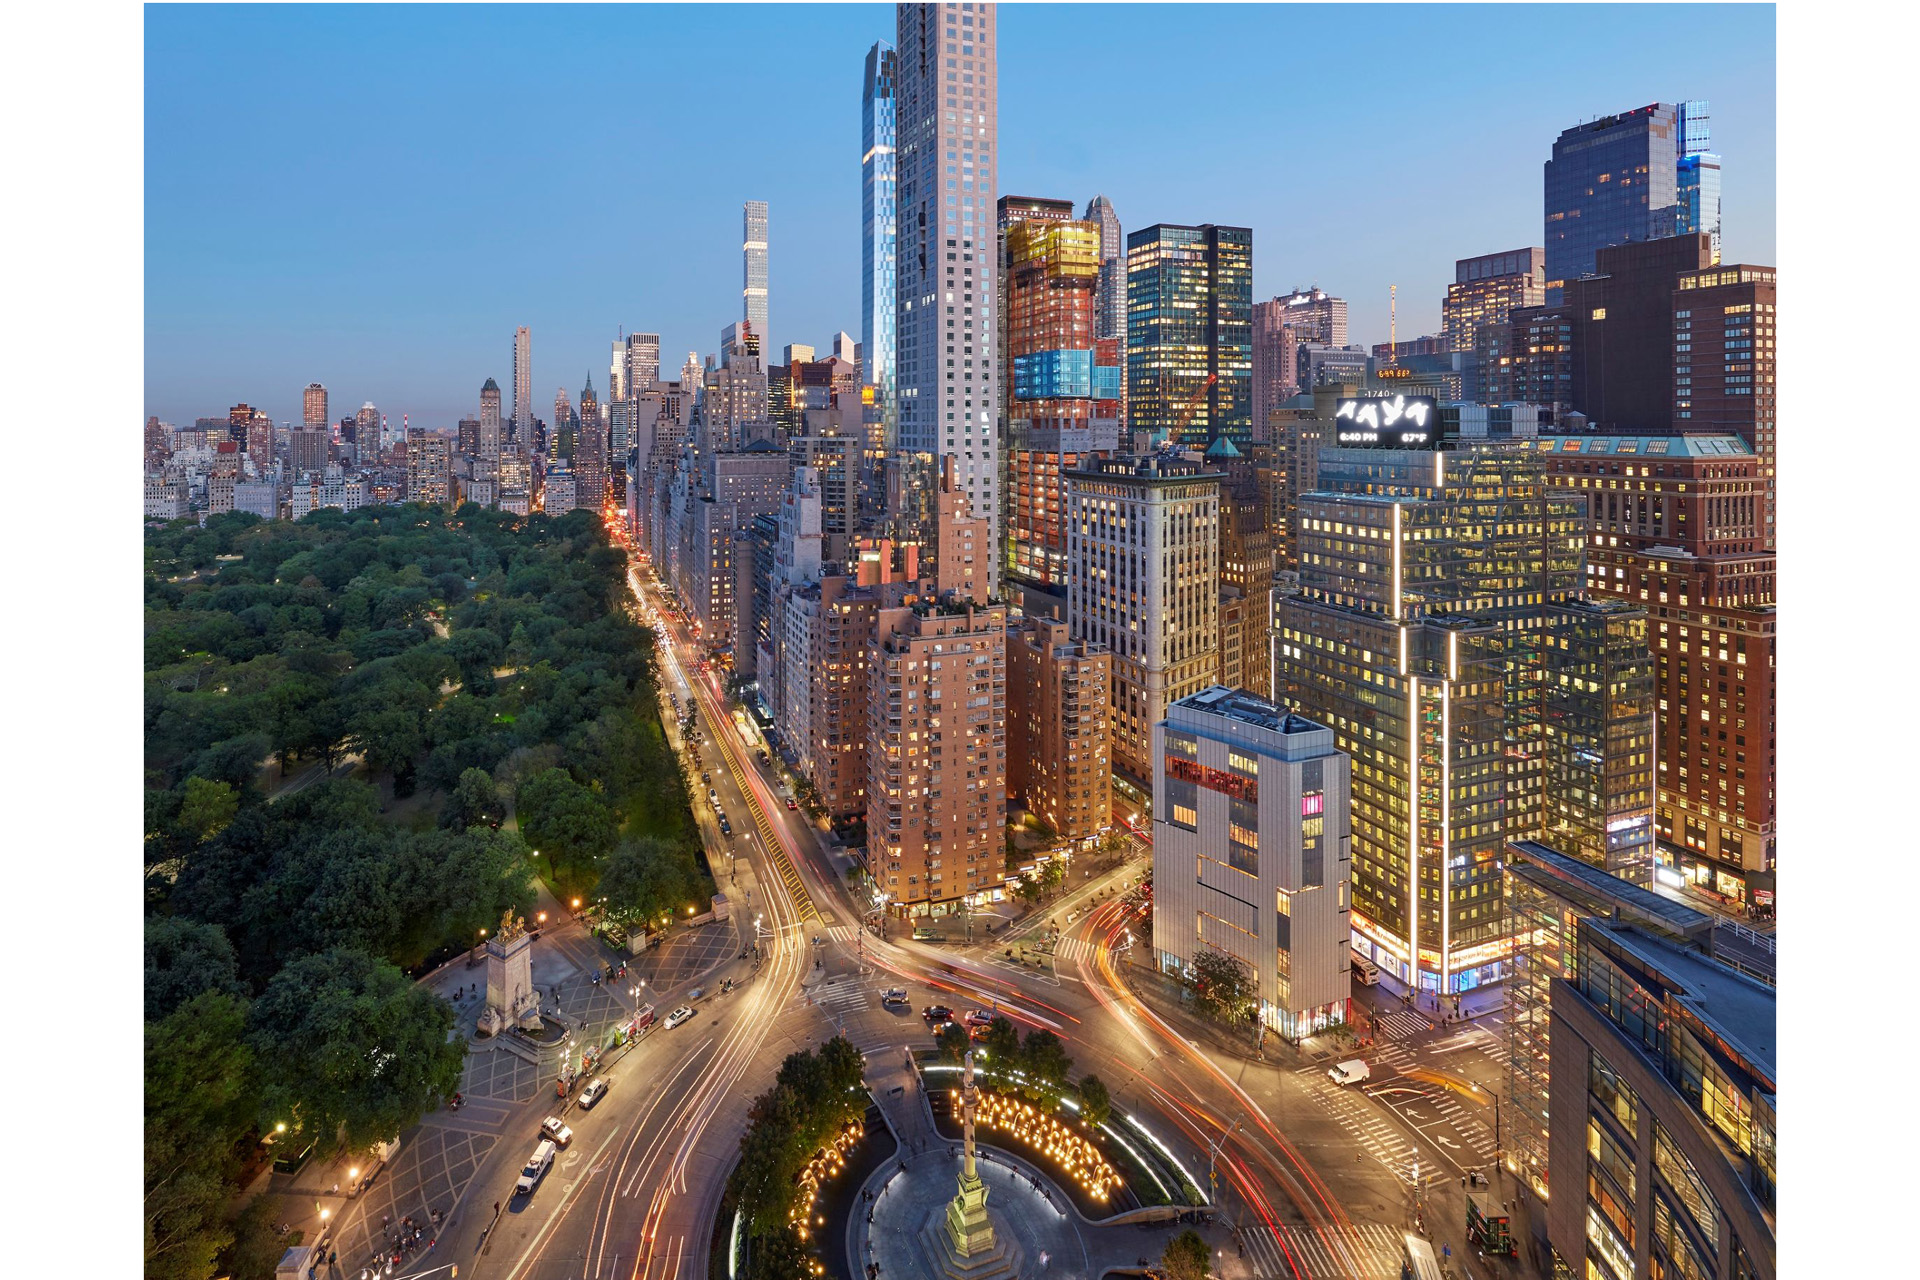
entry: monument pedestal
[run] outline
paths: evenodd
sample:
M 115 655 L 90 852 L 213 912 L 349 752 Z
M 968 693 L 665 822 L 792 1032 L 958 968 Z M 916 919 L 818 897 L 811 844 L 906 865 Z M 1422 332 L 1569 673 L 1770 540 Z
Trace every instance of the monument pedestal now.
M 503 915 L 499 931 L 485 943 L 486 971 L 486 1006 L 476 1027 L 482 1034 L 495 1035 L 515 1025 L 529 1031 L 540 1031 L 539 1001 L 531 980 L 531 936 L 525 930 L 523 922 L 510 910 Z
M 976 1172 L 969 1170 L 960 1177 L 958 1196 L 947 1205 L 945 1226 L 952 1253 L 962 1258 L 984 1253 L 993 1247 L 994 1232 L 986 1211 L 987 1189 Z

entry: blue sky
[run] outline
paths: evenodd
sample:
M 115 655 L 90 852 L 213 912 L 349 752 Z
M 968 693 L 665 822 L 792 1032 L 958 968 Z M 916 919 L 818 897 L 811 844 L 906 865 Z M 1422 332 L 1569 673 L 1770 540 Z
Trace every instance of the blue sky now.
M 660 332 L 666 367 L 711 350 L 740 309 L 740 202 L 770 202 L 772 342 L 826 345 L 840 328 L 859 336 L 861 74 L 867 47 L 893 34 L 893 6 L 149 6 L 146 10 L 146 411 L 183 425 L 242 400 L 294 419 L 307 381 L 325 383 L 336 419 L 366 400 L 432 428 L 474 411 L 486 376 L 509 386 L 513 326 L 533 327 L 536 414 L 563 384 L 574 399 L 590 370 L 601 394 L 616 327 Z M 1540 243 L 1541 169 L 1556 133 L 1579 120 L 1660 100 L 1708 98 L 1724 167 L 1725 257 L 1769 264 L 1775 260 L 1775 15 L 1770 5 L 1304 6 L 1002 5 L 1000 194 L 1111 198 L 1127 230 L 1160 221 L 1251 225 L 1257 298 L 1315 283 L 1349 300 L 1353 341 L 1386 340 L 1389 284 L 1399 285 L 1401 337 L 1433 331 L 1454 258 Z

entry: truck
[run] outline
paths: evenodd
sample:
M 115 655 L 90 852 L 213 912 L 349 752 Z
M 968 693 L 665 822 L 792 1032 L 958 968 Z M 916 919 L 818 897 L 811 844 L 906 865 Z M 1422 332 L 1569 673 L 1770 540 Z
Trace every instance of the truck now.
M 1338 1063 L 1328 1070 L 1328 1074 L 1335 1084 L 1343 1086 L 1370 1080 L 1370 1068 L 1367 1062 L 1357 1059 Z
M 515 1194 L 530 1194 L 540 1179 L 552 1163 L 556 1149 L 554 1142 L 543 1139 L 534 1150 L 516 1183 Z

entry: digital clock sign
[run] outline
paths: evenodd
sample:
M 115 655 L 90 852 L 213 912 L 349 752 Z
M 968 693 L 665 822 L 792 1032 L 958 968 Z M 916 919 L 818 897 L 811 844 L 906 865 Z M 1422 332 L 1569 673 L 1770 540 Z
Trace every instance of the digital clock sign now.
M 1410 448 L 1431 447 L 1437 439 L 1439 423 L 1437 400 L 1433 397 L 1395 394 L 1391 396 L 1358 397 L 1340 400 L 1335 413 L 1337 445 L 1351 447 Z

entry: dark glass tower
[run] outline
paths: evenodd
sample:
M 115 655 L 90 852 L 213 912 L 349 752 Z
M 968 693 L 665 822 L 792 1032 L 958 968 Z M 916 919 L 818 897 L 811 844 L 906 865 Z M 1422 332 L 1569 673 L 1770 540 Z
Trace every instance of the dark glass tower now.
M 861 287 L 862 335 L 866 382 L 878 389 L 887 447 L 893 448 L 896 433 L 895 334 L 895 241 L 896 237 L 895 98 L 896 53 L 886 41 L 876 41 L 866 56 L 862 101 L 863 258 Z
M 1224 437 L 1243 453 L 1252 444 L 1252 231 L 1246 227 L 1154 225 L 1127 235 L 1127 332 L 1126 373 L 1129 427 L 1159 436 L 1181 427 L 1181 441 L 1200 447 Z
M 1682 154 L 1683 107 L 1658 103 L 1568 128 L 1556 140 L 1544 170 L 1546 282 L 1549 302 L 1559 302 L 1561 285 L 1594 271 L 1596 251 L 1607 246 L 1672 236 L 1677 231 L 1679 164 Z M 1698 119 L 1705 120 L 1705 103 L 1690 103 Z

